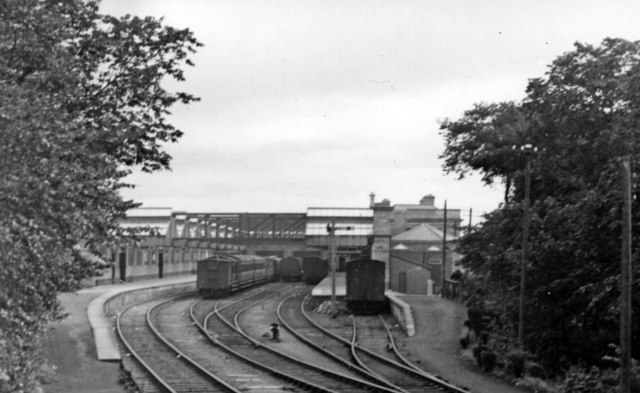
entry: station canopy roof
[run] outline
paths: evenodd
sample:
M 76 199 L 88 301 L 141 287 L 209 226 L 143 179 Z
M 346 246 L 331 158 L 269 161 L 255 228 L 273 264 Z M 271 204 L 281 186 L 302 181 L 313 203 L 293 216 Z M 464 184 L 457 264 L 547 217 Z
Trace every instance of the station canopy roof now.
M 143 232 L 139 235 L 147 235 L 151 234 L 161 236 L 165 236 L 168 230 L 170 222 L 169 221 L 165 222 L 150 221 L 146 222 L 141 220 L 136 220 L 135 222 L 125 221 L 120 222 L 119 226 L 124 229 L 139 229 Z M 147 230 L 141 230 L 146 228 Z
M 126 217 L 119 222 L 119 226 L 124 229 L 138 229 L 143 231 L 139 235 L 149 235 L 166 236 L 171 221 L 172 209 L 170 208 L 136 208 L 127 210 Z
M 336 225 L 336 236 L 373 236 L 373 223 L 352 222 L 352 223 L 342 221 Z M 305 236 L 326 236 L 328 235 L 326 222 L 308 222 L 306 225 Z
M 159 207 L 161 208 L 137 208 L 131 209 L 126 212 L 126 218 L 158 217 L 170 217 L 172 214 L 172 208 L 165 208 Z
M 373 217 L 373 210 L 368 208 L 325 208 L 311 207 L 307 209 L 307 217 L 334 217 L 338 218 L 343 217 L 359 217 L 366 218 Z

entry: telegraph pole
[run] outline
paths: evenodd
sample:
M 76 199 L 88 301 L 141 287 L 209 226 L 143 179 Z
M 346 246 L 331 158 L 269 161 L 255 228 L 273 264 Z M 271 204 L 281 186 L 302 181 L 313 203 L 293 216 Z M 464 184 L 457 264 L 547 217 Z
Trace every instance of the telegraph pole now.
M 530 144 L 525 144 L 518 149 L 526 155 L 525 185 L 524 190 L 525 194 L 523 204 L 523 217 L 522 240 L 521 280 L 520 287 L 519 309 L 518 332 L 518 344 L 524 351 L 524 323 L 526 308 L 526 273 L 528 260 L 529 246 L 528 237 L 529 239 L 530 203 L 531 173 L 531 162 L 532 154 L 537 153 L 537 148 Z M 514 151 L 517 146 L 513 146 Z
M 446 256 L 446 248 L 447 226 L 447 202 L 445 199 L 444 203 L 443 232 L 442 254 L 441 275 L 442 287 L 441 294 L 441 298 L 445 298 L 445 270 L 446 262 L 445 264 Z
M 336 295 L 336 274 L 335 251 L 335 221 L 331 221 L 327 226 L 328 237 L 329 241 L 330 257 L 331 281 L 331 313 L 333 319 L 337 316 Z
M 630 393 L 631 343 L 631 292 L 632 270 L 631 262 L 632 254 L 632 222 L 631 215 L 632 211 L 631 192 L 631 173 L 629 157 L 624 157 L 621 164 L 623 206 L 622 207 L 622 234 L 621 271 L 620 282 L 621 288 L 620 333 L 620 393 Z
M 530 191 L 531 163 L 531 156 L 528 154 L 527 159 L 525 177 L 525 194 L 523 210 L 522 250 L 521 273 L 519 308 L 518 339 L 518 343 L 524 351 L 524 325 L 526 286 L 526 271 L 528 256 L 529 219 Z

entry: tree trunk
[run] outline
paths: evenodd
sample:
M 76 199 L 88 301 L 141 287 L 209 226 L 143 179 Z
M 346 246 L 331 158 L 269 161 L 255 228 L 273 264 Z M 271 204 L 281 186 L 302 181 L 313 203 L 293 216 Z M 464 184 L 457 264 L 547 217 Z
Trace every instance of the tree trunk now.
M 512 180 L 511 175 L 507 175 L 506 177 L 505 184 L 504 200 L 504 204 L 506 205 L 508 204 L 509 194 L 511 186 Z

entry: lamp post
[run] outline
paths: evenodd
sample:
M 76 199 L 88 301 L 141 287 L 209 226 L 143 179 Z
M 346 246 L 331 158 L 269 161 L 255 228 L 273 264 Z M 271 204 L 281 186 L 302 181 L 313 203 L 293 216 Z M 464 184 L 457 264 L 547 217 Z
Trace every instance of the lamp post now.
M 331 314 L 332 318 L 336 318 L 337 314 L 336 297 L 336 239 L 335 234 L 336 230 L 350 230 L 353 228 L 350 226 L 337 227 L 334 220 L 327 224 L 327 231 L 329 238 L 330 261 L 331 275 Z

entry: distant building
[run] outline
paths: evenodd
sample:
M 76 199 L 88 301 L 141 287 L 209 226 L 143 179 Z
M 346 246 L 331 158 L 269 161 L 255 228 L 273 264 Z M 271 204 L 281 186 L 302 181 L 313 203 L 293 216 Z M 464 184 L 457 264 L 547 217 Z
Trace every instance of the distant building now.
M 137 229 L 138 235 L 105 250 L 103 255 L 112 268 L 110 273 L 98 281 L 108 283 L 192 273 L 197 260 L 220 253 L 244 253 L 282 257 L 292 256 L 329 258 L 330 238 L 327 226 L 332 223 L 336 228 L 334 242 L 340 270 L 349 259 L 367 257 L 387 262 L 387 285 L 394 290 L 411 293 L 423 293 L 427 278 L 433 280 L 437 286 L 441 283 L 444 218 L 444 209 L 436 207 L 434 195 L 426 195 L 418 203 L 392 205 L 387 199 L 376 203 L 372 192 L 368 207 L 309 207 L 305 213 L 249 213 L 177 212 L 169 208 L 140 208 L 130 210 L 119 224 L 124 229 Z M 460 257 L 454 252 L 460 229 L 460 209 L 446 209 L 446 229 L 445 278 L 449 277 Z
M 435 196 L 427 195 L 420 200 L 418 204 L 402 204 L 392 205 L 387 199 L 375 204 L 373 193 L 371 203 L 374 210 L 374 230 L 372 252 L 372 258 L 387 261 L 387 282 L 390 289 L 406 293 L 427 293 L 427 280 L 432 280 L 437 292 L 442 286 L 442 270 L 444 265 L 444 278 L 448 279 L 462 257 L 455 252 L 455 245 L 460 235 L 461 209 L 446 209 L 446 252 L 442 252 L 444 244 L 445 210 L 435 206 Z M 421 276 L 420 280 L 414 279 Z
M 440 231 L 441 238 L 444 225 L 444 208 L 439 208 L 435 207 L 435 197 L 430 194 L 423 197 L 418 204 L 398 204 L 393 206 L 391 218 L 391 231 L 393 236 L 400 234 L 422 224 L 429 224 L 429 226 Z M 447 208 L 447 237 L 457 238 L 459 236 L 461 219 L 461 213 L 460 209 L 453 209 Z

